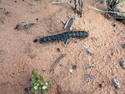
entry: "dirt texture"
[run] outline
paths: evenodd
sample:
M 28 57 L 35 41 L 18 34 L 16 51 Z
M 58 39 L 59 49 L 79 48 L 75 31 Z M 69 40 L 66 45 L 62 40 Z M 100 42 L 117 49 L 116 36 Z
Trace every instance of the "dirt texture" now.
M 85 0 L 84 6 L 83 16 L 80 18 L 76 18 L 73 30 L 84 30 L 89 32 L 89 37 L 85 39 L 71 39 L 67 47 L 64 47 L 61 42 L 46 43 L 42 44 L 32 42 L 36 38 L 66 32 L 63 28 L 64 26 L 61 22 L 61 20 L 67 20 L 69 16 L 75 15 L 71 7 L 73 4 L 52 5 L 51 2 L 56 0 L 0 0 L 0 94 L 30 94 L 32 93 L 27 93 L 24 89 L 25 86 L 31 86 L 31 82 L 30 82 L 32 70 L 34 70 L 39 74 L 43 75 L 45 79 L 52 79 L 52 83 L 49 89 L 48 94 L 125 94 L 125 70 L 121 67 L 119 63 L 121 60 L 125 61 L 125 49 L 121 45 L 125 43 L 125 25 L 120 22 L 116 21 L 112 18 L 109 19 L 105 18 L 104 14 L 91 8 L 86 7 L 88 6 L 96 6 L 101 9 L 105 9 L 105 6 L 102 0 Z M 30 28 L 30 32 L 26 32 L 26 30 L 15 30 L 16 25 L 21 22 L 26 22 L 29 21 L 36 23 Z M 67 54 L 57 65 L 54 71 L 54 73 L 50 73 L 51 67 L 56 60 L 62 54 Z M 111 80 L 115 77 L 120 84 L 121 88 L 117 90 Z M 95 54 L 89 55 L 86 51 L 81 45 L 84 44 Z M 75 70 L 71 71 L 73 65 L 77 66 Z M 64 0 L 57 0 L 63 2 Z

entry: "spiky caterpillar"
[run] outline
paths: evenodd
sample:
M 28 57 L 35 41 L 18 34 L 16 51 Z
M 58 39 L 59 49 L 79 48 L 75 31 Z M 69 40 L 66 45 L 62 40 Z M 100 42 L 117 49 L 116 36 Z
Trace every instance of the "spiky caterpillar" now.
M 61 41 L 65 41 L 71 38 L 83 38 L 83 39 L 87 37 L 88 37 L 88 32 L 82 31 L 70 31 L 66 32 L 54 35 L 50 36 L 47 36 L 39 39 L 40 44 L 41 43 L 52 42 L 59 41 L 57 42 Z M 38 41 L 39 40 L 34 40 L 34 42 Z

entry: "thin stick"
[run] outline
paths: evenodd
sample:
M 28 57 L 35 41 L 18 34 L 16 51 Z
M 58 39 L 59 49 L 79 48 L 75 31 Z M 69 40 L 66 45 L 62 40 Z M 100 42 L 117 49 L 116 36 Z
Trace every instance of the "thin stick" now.
M 31 6 L 34 6 L 35 4 L 28 1 L 24 1 Z
M 88 48 L 85 44 L 82 44 L 82 47 L 86 49 L 84 50 L 86 50 L 88 54 L 93 55 L 94 53 L 89 49 Z
M 61 21 L 64 26 L 66 22 L 63 20 L 61 20 Z
M 74 15 L 71 19 L 72 23 L 71 21 L 70 31 L 72 31 L 75 21 L 75 17 L 76 18 Z
M 62 4 L 68 4 L 68 2 L 50 2 L 55 5 Z
M 54 72 L 54 70 L 59 62 L 60 62 L 61 59 L 66 56 L 66 54 L 62 54 L 61 56 L 57 58 L 57 59 L 52 66 L 50 70 L 50 72 Z
M 68 25 L 71 18 L 69 18 L 66 22 L 64 26 L 64 29 L 66 29 Z
M 66 22 L 64 26 L 64 29 L 68 28 L 66 27 L 69 26 L 69 30 L 72 31 L 74 24 L 74 22 L 77 16 L 73 16 L 69 18 Z
M 63 4 L 69 4 L 73 1 L 69 0 L 65 2 L 52 2 L 50 3 L 56 5 Z

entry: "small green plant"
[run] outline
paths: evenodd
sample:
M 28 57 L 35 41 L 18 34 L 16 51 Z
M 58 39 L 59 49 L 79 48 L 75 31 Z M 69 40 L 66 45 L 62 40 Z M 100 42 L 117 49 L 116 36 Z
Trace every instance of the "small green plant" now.
M 119 2 L 124 2 L 125 0 L 119 0 Z
M 50 85 L 51 81 L 50 80 L 46 81 L 44 80 L 43 75 L 42 77 L 39 73 L 38 77 L 35 71 L 32 71 L 32 87 L 33 85 L 32 90 L 36 93 L 34 94 L 38 94 L 40 92 L 44 93 L 44 94 L 48 92 L 48 86 Z

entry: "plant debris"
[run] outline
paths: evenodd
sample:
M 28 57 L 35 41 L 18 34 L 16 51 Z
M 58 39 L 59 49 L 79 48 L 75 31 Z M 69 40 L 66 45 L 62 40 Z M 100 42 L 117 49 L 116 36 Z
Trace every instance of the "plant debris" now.
M 73 16 L 70 20 L 69 22 L 70 26 L 69 30 L 72 31 L 74 25 L 75 19 L 77 17 Z M 71 25 L 70 23 L 71 21 Z
M 125 24 L 125 11 L 124 10 L 122 10 L 122 8 L 120 8 L 120 4 L 122 4 L 123 2 L 121 3 L 119 0 L 106 0 L 106 5 L 107 5 L 107 11 L 109 11 L 108 15 L 109 14 L 113 16 L 115 20 L 119 21 Z M 110 11 L 112 11 L 110 12 Z M 111 12 L 113 12 L 111 13 Z
M 74 8 L 73 9 L 75 13 L 76 13 L 81 17 L 82 17 L 83 7 L 83 0 L 74 0 Z M 79 7 L 79 8 L 78 9 L 78 7 Z
M 63 46 L 66 47 L 67 47 L 67 46 L 69 43 L 69 39 L 67 39 L 63 41 Z
M 52 66 L 50 70 L 50 72 L 54 72 L 55 67 L 56 69 L 57 64 L 59 64 L 60 60 L 66 56 L 66 54 L 62 54 L 61 56 L 57 58 L 57 59 Z
M 116 78 L 112 78 L 112 81 L 116 89 L 120 89 L 120 85 Z
M 0 21 L 3 25 L 5 22 L 4 23 L 5 19 L 4 17 L 0 17 Z
M 86 82 L 88 82 L 96 78 L 96 76 L 94 75 L 92 76 L 90 76 L 87 80 Z
M 70 0 L 63 2 L 58 2 L 60 1 L 56 2 L 52 2 L 50 3 L 54 5 L 65 4 L 70 4 L 71 2 L 71 0 Z
M 7 8 L 0 8 L 1 11 L 2 9 L 2 12 L 6 15 L 10 14 L 9 13 L 6 9 Z
M 88 54 L 93 55 L 95 54 L 89 49 L 88 48 L 85 44 L 82 44 L 82 47 L 86 49 L 84 50 L 86 50 Z
M 35 71 L 32 71 L 32 90 L 34 90 L 35 94 L 37 94 L 41 92 L 45 94 L 46 93 L 49 91 L 49 88 L 48 88 L 51 83 L 51 80 L 49 80 L 45 81 L 42 75 L 39 74 L 38 76 Z
M 68 30 L 72 31 L 74 24 L 75 20 L 77 16 L 73 16 L 69 18 L 66 22 L 65 24 L 63 20 L 62 22 L 64 23 L 64 29 L 66 30 L 68 27 Z
M 17 30 L 26 30 L 27 34 L 28 33 L 31 31 L 29 30 L 31 27 L 32 26 L 36 23 L 32 22 L 20 22 L 19 25 L 18 23 L 14 29 Z

